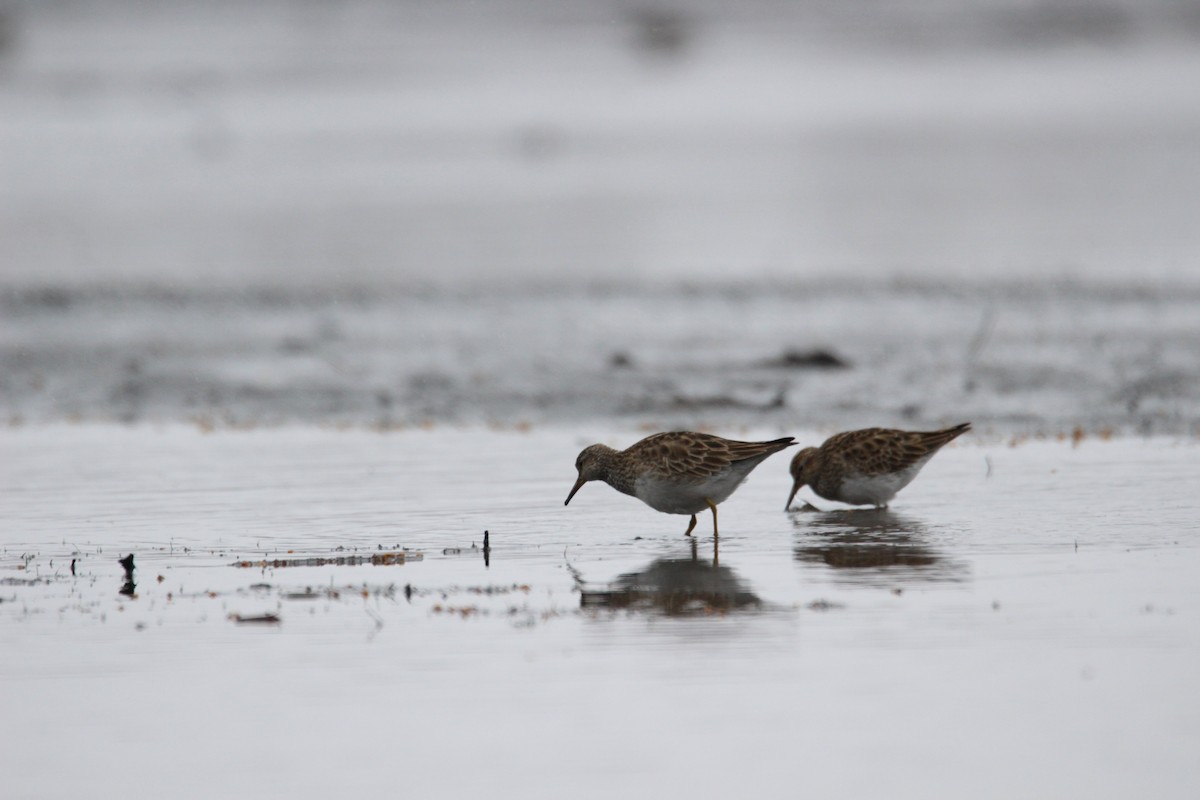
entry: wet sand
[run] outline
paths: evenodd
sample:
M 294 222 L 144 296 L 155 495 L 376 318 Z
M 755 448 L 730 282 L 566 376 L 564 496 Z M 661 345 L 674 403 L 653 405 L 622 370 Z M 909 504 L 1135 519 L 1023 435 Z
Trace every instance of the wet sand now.
M 206 433 L 190 427 L 63 425 L 0 430 L 0 514 L 7 528 L 0 560 L 0 683 L 6 720 L 0 746 L 12 765 L 2 789 L 10 797 L 127 796 L 130 790 L 179 798 L 239 795 L 314 797 L 397 791 L 423 796 L 504 795 L 601 797 L 628 790 L 660 795 L 975 797 L 1190 797 L 1199 781 L 1200 707 L 1193 681 L 1200 664 L 1200 555 L 1194 491 L 1200 471 L 1195 439 L 1030 441 L 971 436 L 940 453 L 886 511 L 785 511 L 787 458 L 768 459 L 722 508 L 719 551 L 703 518 L 693 546 L 682 537 L 686 518 L 661 515 L 601 485 L 587 485 L 565 509 L 577 449 L 594 440 L 625 445 L 639 434 L 612 426 L 501 432 L 476 427 L 387 433 L 294 428 Z M 132 587 L 117 559 L 133 553 Z M 807 444 L 820 434 L 789 430 Z
M 310 292 L 294 286 L 241 290 L 81 286 L 39 290 L 0 289 L 0 423 L 192 421 L 210 427 L 318 424 L 398 428 L 434 424 L 575 426 L 603 420 L 620 428 L 675 429 L 701 426 L 847 429 L 876 424 L 922 430 L 971 419 L 979 430 L 1006 434 L 1057 433 L 1074 429 L 1176 435 L 1200 432 L 1200 288 L 1135 282 L 980 281 L 874 282 L 848 278 L 833 280 L 732 281 L 703 284 L 548 285 L 512 279 L 502 285 L 420 290 L 362 286 Z

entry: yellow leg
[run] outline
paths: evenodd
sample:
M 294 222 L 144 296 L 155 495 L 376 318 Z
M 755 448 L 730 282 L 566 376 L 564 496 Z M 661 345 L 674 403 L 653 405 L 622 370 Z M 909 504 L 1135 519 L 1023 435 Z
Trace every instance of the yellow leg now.
M 717 510 L 717 505 L 710 499 L 705 497 L 705 502 L 711 509 L 713 517 L 714 537 L 718 537 Z
M 695 527 L 697 523 L 696 515 L 693 514 L 691 517 L 690 524 L 685 532 L 685 536 L 691 536 L 691 532 Z

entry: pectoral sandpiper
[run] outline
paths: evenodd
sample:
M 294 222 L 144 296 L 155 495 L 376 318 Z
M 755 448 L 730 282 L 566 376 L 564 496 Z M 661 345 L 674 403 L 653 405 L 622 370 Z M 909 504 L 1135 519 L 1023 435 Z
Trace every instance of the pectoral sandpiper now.
M 970 429 L 970 422 L 937 431 L 917 432 L 878 428 L 871 428 L 840 433 L 829 438 L 818 448 L 805 448 L 796 453 L 789 467 L 794 483 L 785 508 L 789 507 L 799 489 L 807 484 L 822 498 L 850 504 L 885 507 L 894 496 L 914 479 L 923 467 L 941 447 Z
M 623 493 L 635 496 L 659 512 L 692 515 L 685 535 L 690 535 L 697 523 L 696 514 L 706 508 L 712 510 L 714 537 L 718 534 L 716 506 L 728 498 L 754 468 L 770 455 L 795 443 L 792 436 L 765 442 L 744 442 L 725 439 L 711 434 L 691 432 L 668 432 L 651 435 L 621 452 L 599 443 L 589 446 L 580 453 L 576 461 L 578 477 L 566 500 L 565 505 L 587 481 L 601 480 Z

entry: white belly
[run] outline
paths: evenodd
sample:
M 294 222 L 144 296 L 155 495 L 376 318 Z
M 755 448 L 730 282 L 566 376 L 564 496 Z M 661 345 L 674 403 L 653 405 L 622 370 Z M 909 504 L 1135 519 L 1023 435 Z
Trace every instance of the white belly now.
M 874 476 L 858 476 L 845 478 L 839 488 L 839 497 L 835 499 L 845 503 L 856 505 L 885 505 L 903 488 L 912 482 L 926 461 L 922 461 L 902 471 Z
M 694 514 L 708 509 L 706 498 L 711 499 L 714 504 L 719 504 L 729 497 L 746 476 L 733 470 L 726 471 L 703 482 L 690 484 L 665 481 L 644 475 L 635 482 L 635 495 L 652 508 L 660 512 L 676 514 Z

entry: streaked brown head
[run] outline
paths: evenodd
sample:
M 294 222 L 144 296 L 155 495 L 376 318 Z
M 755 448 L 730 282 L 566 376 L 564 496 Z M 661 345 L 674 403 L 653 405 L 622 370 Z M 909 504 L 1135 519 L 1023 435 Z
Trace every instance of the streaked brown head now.
M 617 452 L 604 444 L 594 444 L 584 449 L 578 456 L 575 464 L 578 474 L 578 478 L 565 501 L 564 506 L 568 504 L 579 489 L 587 482 L 595 480 L 603 480 L 607 476 L 610 459 Z
M 790 507 L 799 489 L 815 480 L 819 468 L 816 456 L 819 448 L 807 447 L 797 452 L 791 461 L 789 470 L 794 482 L 785 507 L 785 511 Z

